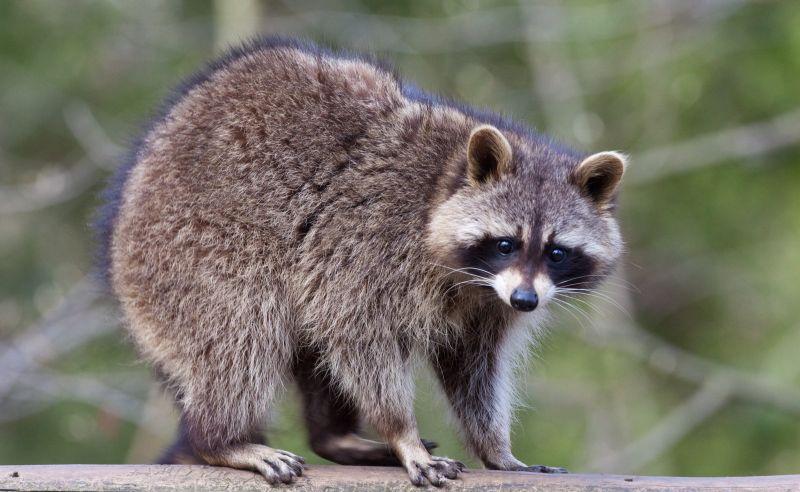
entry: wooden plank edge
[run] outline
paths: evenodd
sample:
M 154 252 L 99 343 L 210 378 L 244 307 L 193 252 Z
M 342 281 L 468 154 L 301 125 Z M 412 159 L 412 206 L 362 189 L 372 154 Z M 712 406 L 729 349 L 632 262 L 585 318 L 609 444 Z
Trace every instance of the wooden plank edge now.
M 91 490 L 114 491 L 144 490 L 150 491 L 203 490 L 219 490 L 240 491 L 267 490 L 271 488 L 260 476 L 250 472 L 219 467 L 188 465 L 25 465 L 11 466 L 0 466 L 0 490 Z M 727 491 L 800 491 L 800 475 L 737 477 L 671 477 L 593 474 L 576 474 L 552 475 L 482 470 L 468 470 L 462 477 L 449 483 L 445 490 L 460 491 L 514 491 L 518 490 L 578 492 L 583 491 L 660 491 L 672 490 Z M 410 484 L 404 471 L 398 468 L 334 466 L 313 465 L 308 467 L 303 476 L 291 487 L 300 490 L 316 491 L 321 490 L 421 490 Z

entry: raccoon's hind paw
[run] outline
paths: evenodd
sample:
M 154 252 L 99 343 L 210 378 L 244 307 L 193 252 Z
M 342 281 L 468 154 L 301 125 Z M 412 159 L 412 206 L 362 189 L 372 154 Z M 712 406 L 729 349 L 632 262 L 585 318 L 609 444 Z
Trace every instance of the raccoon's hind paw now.
M 271 448 L 267 446 L 254 444 L 246 444 L 216 453 L 212 456 L 203 456 L 211 464 L 259 472 L 271 485 L 277 485 L 281 483 L 288 484 L 292 483 L 297 477 L 302 476 L 305 460 L 301 457 L 286 451 Z
M 439 487 L 445 485 L 448 479 L 456 479 L 460 473 L 465 470 L 465 466 L 462 462 L 443 457 L 431 456 L 429 461 L 425 463 L 413 462 L 414 468 L 408 470 L 411 481 L 415 486 L 424 486 L 426 480 L 432 485 Z
M 569 472 L 565 468 L 559 467 L 553 467 L 542 465 L 532 465 L 530 466 L 522 466 L 511 469 L 511 471 L 515 471 L 535 473 L 560 474 L 564 474 Z

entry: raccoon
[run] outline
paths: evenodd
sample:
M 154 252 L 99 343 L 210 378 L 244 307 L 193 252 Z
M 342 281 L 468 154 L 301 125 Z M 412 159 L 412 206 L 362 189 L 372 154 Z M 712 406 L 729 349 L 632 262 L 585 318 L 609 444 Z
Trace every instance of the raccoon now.
M 304 41 L 266 37 L 233 50 L 182 85 L 150 125 L 111 184 L 98 227 L 107 277 L 122 309 L 127 329 L 139 350 L 174 396 L 181 412 L 180 436 L 162 462 L 195 462 L 259 471 L 271 484 L 290 483 L 303 473 L 302 457 L 267 446 L 262 431 L 277 394 L 291 382 L 299 387 L 312 450 L 337 464 L 403 465 L 413 484 L 441 486 L 464 471 L 463 463 L 429 454 L 434 445 L 420 438 L 413 413 L 413 372 L 420 362 L 431 365 L 469 448 L 489 469 L 560 473 L 560 468 L 526 465 L 512 455 L 510 433 L 513 363 L 525 350 L 527 338 L 541 329 L 549 305 L 560 289 L 592 289 L 613 270 L 623 246 L 614 213 L 617 191 L 626 166 L 626 156 L 613 151 L 587 155 L 565 148 L 511 120 L 423 92 L 385 66 L 366 57 L 325 49 Z M 361 434 L 364 423 L 372 427 L 381 440 L 369 440 Z

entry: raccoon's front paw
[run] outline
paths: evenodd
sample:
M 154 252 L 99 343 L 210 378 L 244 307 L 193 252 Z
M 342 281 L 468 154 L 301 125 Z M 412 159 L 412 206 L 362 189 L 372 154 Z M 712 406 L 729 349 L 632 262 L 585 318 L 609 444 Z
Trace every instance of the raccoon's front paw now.
M 278 485 L 279 483 L 290 484 L 298 477 L 302 475 L 305 460 L 301 457 L 286 451 L 271 448 L 267 446 L 254 444 L 246 444 L 222 451 L 209 456 L 202 456 L 209 464 L 249 470 L 258 472 L 272 485 Z
M 447 479 L 456 479 L 460 473 L 464 471 L 465 466 L 462 462 L 443 457 L 430 456 L 429 460 L 425 462 L 412 461 L 412 466 L 407 469 L 412 483 L 417 486 L 424 486 L 426 480 L 432 485 L 439 487 L 445 485 Z
M 515 471 L 537 473 L 560 474 L 567 473 L 569 472 L 564 468 L 558 467 L 553 467 L 542 465 L 533 465 L 529 466 L 522 466 L 516 467 L 511 469 L 511 471 Z

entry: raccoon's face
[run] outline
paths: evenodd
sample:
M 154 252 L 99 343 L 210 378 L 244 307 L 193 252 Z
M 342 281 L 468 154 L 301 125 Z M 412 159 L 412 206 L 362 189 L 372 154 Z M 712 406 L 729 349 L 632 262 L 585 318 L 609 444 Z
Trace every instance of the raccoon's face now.
M 542 143 L 522 139 L 511 133 L 508 138 L 493 126 L 481 126 L 472 131 L 464 153 L 464 178 L 457 190 L 432 213 L 426 241 L 438 260 L 463 288 L 491 288 L 503 302 L 519 311 L 531 311 L 547 303 L 560 292 L 579 293 L 593 288 L 611 272 L 622 251 L 622 240 L 613 214 L 616 192 L 626 166 L 625 156 L 615 152 L 603 152 L 581 159 Z

